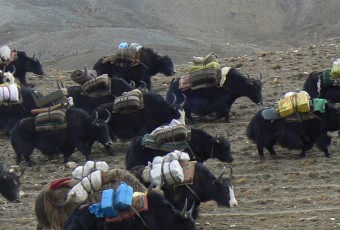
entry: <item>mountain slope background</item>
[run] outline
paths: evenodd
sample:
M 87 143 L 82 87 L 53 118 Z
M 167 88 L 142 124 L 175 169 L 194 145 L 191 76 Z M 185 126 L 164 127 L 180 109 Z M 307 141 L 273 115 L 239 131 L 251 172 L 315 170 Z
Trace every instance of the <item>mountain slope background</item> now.
M 193 56 L 205 55 L 209 52 L 217 53 L 222 66 L 233 66 L 257 79 L 261 70 L 262 76 L 264 105 L 258 106 L 245 97 L 238 99 L 233 106 L 230 123 L 208 117 L 197 117 L 197 124 L 186 123 L 189 128 L 200 128 L 213 135 L 222 135 L 228 139 L 234 159 L 233 183 L 239 206 L 229 209 L 212 202 L 202 202 L 200 216 L 195 222 L 198 230 L 246 229 L 259 230 L 281 230 L 340 229 L 340 213 L 339 154 L 340 140 L 337 132 L 328 133 L 332 138 L 332 144 L 328 147 L 334 158 L 328 159 L 316 146 L 309 151 L 306 159 L 299 159 L 299 151 L 283 149 L 276 145 L 277 159 L 272 159 L 265 150 L 266 161 L 259 161 L 256 145 L 247 139 L 245 132 L 250 119 L 261 108 L 274 105 L 286 92 L 302 88 L 309 72 L 330 68 L 334 59 L 339 57 L 340 37 L 339 20 L 336 16 L 340 6 L 340 0 L 310 0 L 252 0 L 207 1 L 199 0 L 176 1 L 150 0 L 131 1 L 51 0 L 0 0 L 0 45 L 6 44 L 13 48 L 27 51 L 31 56 L 35 51 L 42 59 L 46 74 L 42 78 L 29 73 L 28 81 L 45 94 L 55 91 L 58 80 L 63 80 L 65 86 L 75 85 L 70 76 L 74 69 L 82 69 L 84 65 L 92 66 L 101 56 L 114 52 L 120 41 L 134 41 L 153 48 L 162 55 L 168 54 L 175 61 L 177 73 L 170 78 L 160 74 L 152 78 L 153 90 L 165 96 L 171 80 L 186 74 Z M 23 162 L 26 169 L 22 179 L 21 194 L 22 202 L 13 204 L 0 195 L 0 229 L 35 230 L 38 223 L 34 212 L 36 196 L 46 184 L 55 179 L 70 176 L 73 170 L 64 166 L 62 157 L 50 160 L 36 149 L 31 156 L 36 163 L 32 168 Z M 109 156 L 101 145 L 95 143 L 90 156 L 94 161 L 105 160 L 110 167 L 125 168 L 125 156 L 131 141 L 114 141 L 115 156 Z M 8 165 L 15 165 L 15 154 L 10 142 L 4 135 L 0 135 L 0 161 Z M 204 163 L 216 176 L 220 173 L 225 164 L 215 159 L 211 159 Z M 77 150 L 70 158 L 80 166 L 85 163 L 85 157 Z
M 91 67 L 101 56 L 113 53 L 120 41 L 137 42 L 145 46 L 154 48 L 161 55 L 167 54 L 178 64 L 189 62 L 192 56 L 205 55 L 210 52 L 214 52 L 220 57 L 226 57 L 249 54 L 258 51 L 281 50 L 340 37 L 340 21 L 338 15 L 340 8 L 340 2 L 336 0 L 260 0 L 256 1 L 238 0 L 213 0 L 209 1 L 201 0 L 172 1 L 160 0 L 146 0 L 142 1 L 124 0 L 63 0 L 59 1 L 49 0 L 0 0 L 1 15 L 0 28 L 1 45 L 6 44 L 13 48 L 26 51 L 32 54 L 36 52 L 45 65 L 60 70 L 69 70 L 81 67 L 85 64 Z

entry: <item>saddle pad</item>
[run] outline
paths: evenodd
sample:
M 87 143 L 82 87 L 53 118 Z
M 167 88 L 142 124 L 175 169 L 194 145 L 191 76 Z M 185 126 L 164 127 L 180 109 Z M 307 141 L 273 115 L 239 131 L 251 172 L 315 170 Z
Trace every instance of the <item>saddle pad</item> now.
M 82 85 L 82 94 L 85 95 L 92 97 L 104 96 L 107 95 L 111 94 L 111 80 L 106 73 L 86 82 Z
M 37 132 L 41 131 L 54 130 L 66 129 L 67 128 L 67 124 L 65 122 L 66 109 L 61 109 L 59 110 L 55 110 L 38 114 L 36 118 L 35 123 L 36 130 Z
M 187 139 L 187 130 L 185 126 L 183 125 L 178 125 L 174 126 L 162 126 L 153 131 L 153 135 L 155 142 L 159 144 L 160 145 L 167 142 L 173 142 L 182 141 Z
M 128 113 L 140 110 L 144 108 L 143 97 L 143 95 L 141 91 L 137 89 L 135 89 L 128 92 L 124 92 L 122 96 L 115 98 L 115 99 L 113 107 L 113 113 Z
M 142 140 L 142 146 L 144 146 L 146 148 L 158 150 L 169 151 L 179 150 L 183 150 L 188 147 L 188 145 L 187 141 L 191 140 L 191 131 L 188 131 L 187 134 L 187 139 L 183 141 L 169 142 L 163 143 L 160 145 L 154 140 L 154 136 L 150 134 L 145 134 Z
M 135 192 L 133 194 L 132 205 L 133 209 L 132 210 L 124 211 L 119 211 L 119 215 L 116 217 L 111 218 L 107 217 L 105 218 L 105 222 L 119 222 L 133 217 L 137 215 L 137 213 L 148 211 L 148 204 L 147 193 Z
M 73 178 L 69 177 L 67 178 L 62 178 L 56 179 L 53 181 L 51 183 L 49 188 L 52 190 L 56 190 L 62 187 L 70 186 L 69 185 L 69 181 Z
M 192 90 L 196 90 L 202 88 L 212 87 L 216 87 L 221 77 L 221 73 L 220 69 L 214 68 L 211 68 L 207 69 L 203 69 L 195 71 L 190 73 L 191 87 Z
M 312 112 L 309 112 L 305 113 L 298 113 L 298 115 L 296 114 L 295 113 L 284 118 L 287 122 L 301 122 L 303 121 L 317 118 L 317 116 Z
M 0 103 L 5 103 L 16 104 L 20 103 L 20 93 L 17 84 L 13 83 L 15 84 L 10 84 L 6 86 L 4 83 L 3 86 L 0 87 Z

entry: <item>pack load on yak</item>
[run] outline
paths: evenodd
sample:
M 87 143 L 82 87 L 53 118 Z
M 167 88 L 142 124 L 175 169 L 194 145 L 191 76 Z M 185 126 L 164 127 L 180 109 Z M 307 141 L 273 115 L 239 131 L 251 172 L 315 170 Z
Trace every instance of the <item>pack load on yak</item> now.
M 310 111 L 310 97 L 308 93 L 304 91 L 298 91 L 296 92 L 290 92 L 286 93 L 284 97 L 280 100 L 279 99 L 278 105 L 277 112 L 279 112 L 281 118 L 286 117 L 294 113 L 305 113 Z
M 317 111 L 322 113 L 325 112 L 325 103 L 327 103 L 327 100 L 318 98 L 311 99 L 308 93 L 305 91 L 296 90 L 296 91 L 287 92 L 282 99 L 279 100 L 276 108 L 272 107 L 273 108 L 268 108 L 262 111 L 262 116 L 267 120 L 275 120 L 283 118 L 290 121 L 298 121 L 311 119 L 315 118 L 313 112 Z
M 190 157 L 189 157 L 188 153 L 179 151 L 175 150 L 169 153 L 164 156 L 158 156 L 153 159 L 152 163 L 149 162 L 145 167 L 142 174 L 143 181 L 146 183 L 153 181 L 157 185 L 164 186 L 162 185 L 169 186 L 179 186 L 184 184 L 182 183 L 188 183 L 192 182 L 193 176 L 193 171 L 196 161 L 190 161 Z
M 115 98 L 113 107 L 112 112 L 115 113 L 129 113 L 133 112 L 138 111 L 144 108 L 143 97 L 143 96 L 142 92 L 138 89 L 133 89 L 133 90 L 126 92 L 125 92 L 120 96 Z
M 337 60 L 333 62 L 332 68 L 330 73 L 333 79 L 339 79 L 340 77 L 340 58 L 338 59 Z
M 87 66 L 84 66 L 84 70 L 77 70 L 73 71 L 71 75 L 71 79 L 75 82 L 81 85 L 82 89 L 82 94 L 91 97 L 99 97 L 111 94 L 111 80 L 106 73 L 99 76 L 97 76 L 97 72 L 94 70 L 89 70 Z
M 13 75 L 9 72 L 5 72 L 3 73 L 0 69 L 0 78 L 2 78 L 4 83 L 0 85 L 0 104 L 9 105 L 17 104 L 22 102 L 22 96 L 20 92 L 20 88 L 18 84 L 17 84 Z
M 128 68 L 130 67 L 139 65 L 141 63 L 140 60 L 141 50 L 142 46 L 137 43 L 133 43 L 123 42 L 118 45 L 118 49 L 116 53 L 113 55 L 106 57 L 103 61 L 103 63 L 110 62 L 117 66 L 121 67 L 122 68 Z
M 205 57 L 193 57 L 193 65 L 189 66 L 188 69 L 189 74 L 181 78 L 181 85 L 185 88 L 190 88 L 193 90 L 210 87 L 216 87 L 221 79 L 221 71 L 219 61 L 214 53 L 210 53 Z
M 103 190 L 101 202 L 90 205 L 89 208 L 90 213 L 94 214 L 98 217 L 103 218 L 110 218 L 106 221 L 116 221 L 111 218 L 118 217 L 115 219 L 119 220 L 120 218 L 124 219 L 123 215 L 124 217 L 131 217 L 130 214 L 134 213 L 134 210 L 138 210 L 138 213 L 142 211 L 147 211 L 147 204 L 145 198 L 144 193 L 138 192 L 133 193 L 133 188 L 124 182 L 122 181 L 116 190 L 110 189 Z
M 128 185 L 132 187 L 134 192 L 145 192 L 146 188 L 131 174 L 124 170 L 109 168 L 106 162 L 102 161 L 97 162 L 87 161 L 85 165 L 77 167 L 73 172 L 71 177 L 62 178 L 56 179 L 46 185 L 44 189 L 39 194 L 36 200 L 35 211 L 39 226 L 50 227 L 57 229 L 61 229 L 68 216 L 74 211 L 79 204 L 91 203 L 102 200 L 102 190 L 111 189 L 117 190 L 121 183 L 119 182 L 123 181 Z
M 51 130 L 55 130 L 66 129 L 67 127 L 66 116 L 65 118 L 67 109 L 73 106 L 73 101 L 71 96 L 63 101 L 55 105 L 50 106 L 42 108 L 30 110 L 32 114 L 37 114 L 35 121 L 35 127 L 37 132 Z
M 17 54 L 17 52 L 15 51 L 11 51 L 11 49 L 7 46 L 2 46 L 0 49 L 0 62 L 1 64 L 5 64 L 7 65 L 14 61 L 18 59 Z

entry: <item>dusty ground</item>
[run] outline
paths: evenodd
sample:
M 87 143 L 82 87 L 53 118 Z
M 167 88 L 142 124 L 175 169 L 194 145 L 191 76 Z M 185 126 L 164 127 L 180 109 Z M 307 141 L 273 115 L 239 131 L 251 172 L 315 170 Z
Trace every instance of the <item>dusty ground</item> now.
M 267 155 L 267 161 L 263 162 L 259 161 L 255 145 L 249 141 L 245 135 L 246 126 L 253 115 L 260 108 L 245 98 L 240 98 L 232 109 L 232 123 L 225 123 L 221 120 L 215 121 L 208 118 L 200 118 L 197 126 L 203 128 L 213 134 L 222 134 L 229 137 L 235 161 L 231 164 L 234 168 L 234 187 L 239 206 L 231 209 L 217 206 L 214 202 L 203 203 L 200 215 L 196 222 L 198 229 L 340 229 L 340 169 L 339 165 L 340 155 L 339 151 L 340 141 L 337 133 L 330 133 L 333 139 L 330 149 L 334 157 L 330 159 L 324 157 L 318 149 L 314 148 L 308 153 L 308 157 L 303 160 L 299 159 L 299 151 L 290 151 L 277 147 L 278 159 L 273 160 Z M 313 71 L 331 67 L 332 60 L 339 57 L 340 39 L 334 39 L 327 42 L 285 51 L 261 52 L 246 56 L 229 57 L 221 60 L 223 65 L 232 66 L 240 66 L 241 71 L 253 77 L 258 77 L 258 71 L 263 72 L 263 86 L 264 106 L 271 106 L 288 91 L 302 88 L 307 73 Z M 13 229 L 24 230 L 35 229 L 36 223 L 34 212 L 34 202 L 37 194 L 44 185 L 55 178 L 69 176 L 72 170 L 64 167 L 62 163 L 62 159 L 50 162 L 37 151 L 33 155 L 33 159 L 39 163 L 31 168 L 27 168 L 22 180 L 22 189 L 23 194 L 21 203 L 8 203 L 4 198 L 0 196 L 0 229 Z M 92 156 L 93 160 L 106 160 L 111 167 L 124 168 L 125 153 L 130 142 L 123 143 L 118 141 L 114 144 L 118 156 L 108 156 L 99 144 L 94 147 Z M 69 72 L 60 72 L 50 69 L 43 78 L 30 75 L 29 81 L 35 83 L 38 89 L 46 93 L 55 89 L 55 81 L 61 78 L 65 80 L 67 84 L 71 84 Z M 2 136 L 0 140 L 1 148 L 0 157 L 8 164 L 15 164 L 14 153 L 7 139 Z M 155 90 L 164 95 L 171 79 L 158 75 L 153 81 Z M 217 175 L 224 165 L 216 160 L 209 160 L 206 164 Z M 84 157 L 77 152 L 71 159 L 79 164 L 84 164 Z M 187 65 L 177 65 L 178 77 L 185 72 Z
M 214 52 L 220 57 L 227 57 L 221 61 L 225 65 L 239 67 L 241 71 L 257 77 L 260 70 L 264 74 L 263 94 L 266 106 L 271 106 L 287 91 L 301 89 L 308 72 L 330 68 L 333 58 L 339 58 L 340 26 L 338 14 L 340 5 L 339 1 L 312 0 L 308 1 L 284 0 L 263 0 L 260 5 L 257 1 L 238 0 L 234 1 L 206 0 L 167 1 L 163 0 L 136 1 L 132 0 L 115 1 L 105 0 L 70 0 L 66 1 L 38 0 L 20 0 L 14 1 L 0 0 L 0 45 L 8 45 L 12 48 L 26 51 L 30 56 L 35 52 L 43 63 L 46 71 L 46 76 L 40 77 L 30 76 L 29 81 L 36 84 L 38 89 L 47 94 L 56 88 L 55 82 L 60 78 L 66 81 L 67 85 L 73 84 L 70 80 L 70 73 L 61 70 L 73 70 L 86 65 L 90 66 L 102 56 L 110 53 L 122 41 L 134 41 L 153 48 L 161 55 L 168 54 L 177 65 L 178 77 L 184 72 L 191 57 Z M 213 134 L 228 134 L 234 156 L 235 186 L 239 206 L 231 209 L 216 206 L 214 202 L 203 203 L 200 217 L 196 221 L 198 229 L 340 229 L 340 219 L 339 138 L 336 133 L 331 133 L 334 142 L 330 148 L 334 155 L 334 159 L 326 159 L 318 149 L 312 149 L 307 159 L 299 160 L 298 152 L 277 148 L 279 159 L 275 160 L 268 158 L 266 162 L 260 162 L 254 144 L 249 142 L 245 134 L 246 127 L 250 119 L 259 107 L 246 98 L 239 99 L 232 109 L 232 122 L 214 121 L 208 118 L 202 118 L 197 125 Z M 64 167 L 61 160 L 50 162 L 37 151 L 32 156 L 39 163 L 31 168 L 27 168 L 22 180 L 22 189 L 23 194 L 21 203 L 9 203 L 0 195 L 0 229 L 35 230 L 34 202 L 36 195 L 44 185 L 53 179 L 70 175 L 72 170 Z M 129 143 L 115 142 L 117 156 L 107 156 L 103 148 L 96 144 L 92 156 L 94 160 L 106 160 L 111 167 L 124 167 L 124 156 Z M 0 135 L 0 160 L 8 164 L 15 164 L 14 153 L 7 139 Z M 158 75 L 153 81 L 155 90 L 165 95 L 170 79 Z M 217 174 L 224 165 L 216 160 L 209 160 L 206 165 Z M 84 164 L 84 157 L 78 153 L 71 158 L 79 164 Z

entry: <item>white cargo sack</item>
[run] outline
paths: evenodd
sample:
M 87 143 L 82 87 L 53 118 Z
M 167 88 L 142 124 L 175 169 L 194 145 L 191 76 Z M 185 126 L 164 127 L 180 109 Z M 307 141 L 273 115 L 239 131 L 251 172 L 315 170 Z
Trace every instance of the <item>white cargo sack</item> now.
M 72 173 L 73 178 L 81 180 L 83 178 L 87 176 L 92 172 L 96 170 L 101 170 L 99 171 L 104 172 L 108 171 L 109 168 L 106 162 L 104 161 L 96 161 L 98 162 L 91 161 L 87 161 L 84 166 L 78 166 Z
M 153 164 L 152 171 L 151 169 L 150 174 L 154 181 L 156 185 L 163 184 L 168 185 L 172 185 L 177 183 L 181 183 L 184 181 L 184 177 L 183 170 L 179 163 L 179 161 L 175 160 L 173 160 L 173 161 L 161 163 L 162 164 Z

